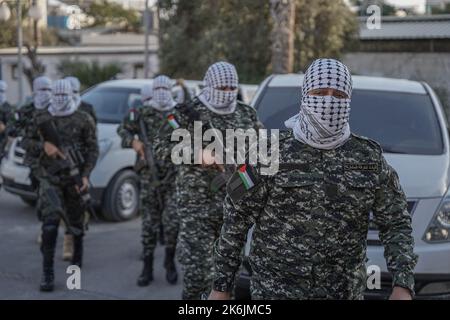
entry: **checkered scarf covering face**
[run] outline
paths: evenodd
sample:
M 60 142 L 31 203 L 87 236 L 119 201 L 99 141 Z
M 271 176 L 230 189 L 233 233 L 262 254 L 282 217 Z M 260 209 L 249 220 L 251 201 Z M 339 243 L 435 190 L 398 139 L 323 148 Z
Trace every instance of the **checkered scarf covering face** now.
M 239 81 L 236 69 L 232 64 L 225 62 L 217 62 L 209 67 L 205 75 L 204 82 L 205 87 L 199 97 L 204 104 L 215 113 L 225 114 L 234 112 L 236 105 Z M 228 91 L 219 90 L 220 87 L 231 87 L 236 90 Z
M 67 116 L 72 114 L 76 111 L 78 107 L 75 102 L 73 98 L 73 92 L 72 87 L 69 81 L 62 79 L 63 80 L 58 80 L 53 84 L 52 93 L 52 101 L 50 106 L 48 110 L 53 116 L 60 117 Z
M 51 88 L 52 90 L 52 84 L 50 78 L 43 76 L 41 76 L 34 79 L 33 84 L 33 103 L 35 108 L 40 110 L 44 109 L 48 107 L 51 101 L 52 95 Z
M 309 67 L 304 77 L 300 110 L 299 114 L 286 121 L 285 125 L 289 128 L 293 129 L 295 137 L 299 140 L 316 148 L 330 150 L 338 147 L 344 143 L 350 135 L 350 128 L 349 123 L 351 95 L 352 91 L 352 80 L 351 75 L 347 67 L 339 61 L 332 59 L 318 59 Z M 312 96 L 308 94 L 312 89 L 331 88 L 346 93 L 349 98 L 337 98 L 333 96 Z
M 162 75 L 155 78 L 153 82 L 153 96 L 151 106 L 160 111 L 166 111 L 172 109 L 176 104 L 173 98 L 172 93 L 172 80 L 166 76 Z

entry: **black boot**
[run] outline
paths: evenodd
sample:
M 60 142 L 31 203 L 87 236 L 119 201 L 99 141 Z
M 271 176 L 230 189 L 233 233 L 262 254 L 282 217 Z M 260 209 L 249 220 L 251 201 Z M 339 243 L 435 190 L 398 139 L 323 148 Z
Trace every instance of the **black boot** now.
M 166 280 L 167 280 L 169 284 L 176 284 L 178 279 L 178 276 L 176 268 L 174 259 L 175 257 L 175 248 L 166 248 L 164 266 L 166 270 Z
M 72 265 L 76 265 L 80 268 L 82 267 L 83 247 L 83 235 L 78 235 L 80 236 L 74 236 L 73 243 L 73 252 Z
M 44 226 L 42 229 L 42 239 L 41 250 L 43 257 L 43 272 L 40 285 L 40 291 L 46 292 L 50 292 L 54 290 L 54 257 L 56 244 L 57 232 L 57 225 L 53 225 L 49 226 Z
M 148 286 L 153 280 L 153 255 L 148 255 L 150 256 L 144 257 L 144 266 L 142 272 L 137 281 L 137 285 L 141 287 Z

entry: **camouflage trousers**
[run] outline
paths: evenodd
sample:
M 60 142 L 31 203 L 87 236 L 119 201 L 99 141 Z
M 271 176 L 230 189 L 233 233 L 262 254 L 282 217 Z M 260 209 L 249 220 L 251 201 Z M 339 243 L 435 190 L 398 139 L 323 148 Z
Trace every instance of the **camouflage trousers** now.
M 58 227 L 60 223 L 61 218 L 57 211 L 61 210 L 64 212 L 70 225 L 75 228 L 80 230 L 84 230 L 84 221 L 86 208 L 83 206 L 82 201 L 78 193 L 75 189 L 73 185 L 65 183 L 52 183 L 49 179 L 39 178 L 39 197 L 37 207 L 39 213 L 43 224 L 43 230 L 50 227 Z M 56 199 L 52 198 L 51 189 L 56 195 Z
M 208 294 L 212 288 L 213 270 L 213 252 L 214 242 L 218 239 L 223 220 L 223 202 L 225 195 L 224 190 L 214 193 L 210 192 L 209 181 L 195 172 L 185 174 L 177 178 L 178 214 L 180 221 L 180 226 L 177 251 L 179 261 L 184 273 L 182 298 L 186 300 L 197 299 L 201 299 L 202 294 Z
M 177 242 L 178 229 L 179 225 L 176 208 L 176 195 L 173 181 L 158 188 L 162 199 L 162 209 L 159 205 L 157 199 L 156 187 L 151 182 L 151 178 L 150 173 L 146 170 L 140 171 L 140 204 L 139 209 L 142 220 L 142 237 L 143 253 L 144 257 L 152 256 L 156 247 L 160 225 L 163 225 L 165 239 L 167 248 L 175 249 Z

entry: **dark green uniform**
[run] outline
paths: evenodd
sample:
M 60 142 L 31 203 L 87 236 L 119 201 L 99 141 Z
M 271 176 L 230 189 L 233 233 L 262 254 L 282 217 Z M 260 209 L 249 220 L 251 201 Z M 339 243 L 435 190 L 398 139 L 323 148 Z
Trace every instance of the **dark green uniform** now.
M 36 170 L 40 185 L 38 206 L 41 210 L 43 223 L 42 230 L 42 243 L 41 250 L 44 256 L 44 270 L 53 266 L 53 259 L 60 217 L 58 213 L 61 209 L 66 215 L 71 226 L 78 229 L 84 230 L 84 214 L 86 210 L 71 178 L 67 168 L 54 174 L 49 173 L 58 161 L 47 156 L 44 150 L 44 142 L 39 132 L 39 124 L 49 120 L 53 121 L 62 142 L 65 146 L 69 146 L 79 151 L 84 161 L 78 165 L 82 177 L 89 177 L 96 163 L 98 155 L 98 145 L 95 125 L 92 118 L 82 111 L 75 111 L 72 115 L 61 117 L 52 117 L 48 111 L 42 111 L 37 113 L 33 122 L 26 128 L 23 143 L 24 148 L 29 156 L 38 159 Z M 74 237 L 74 247 L 73 264 L 81 264 L 82 235 Z M 56 194 L 57 199 L 52 198 L 51 194 Z

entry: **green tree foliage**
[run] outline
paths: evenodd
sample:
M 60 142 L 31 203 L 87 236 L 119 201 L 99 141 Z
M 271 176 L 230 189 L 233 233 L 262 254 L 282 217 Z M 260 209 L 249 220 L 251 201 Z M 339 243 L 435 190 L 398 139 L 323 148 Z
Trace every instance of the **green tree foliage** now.
M 339 58 L 343 52 L 355 46 L 356 33 L 358 30 L 358 23 L 354 15 L 342 1 L 315 0 L 313 5 L 309 0 L 297 0 L 296 24 L 295 55 L 295 60 L 294 69 L 304 71 L 307 66 L 315 59 L 319 57 Z
M 71 76 L 75 76 L 80 80 L 83 90 L 99 83 L 115 78 L 116 75 L 122 71 L 121 67 L 118 65 L 113 63 L 102 65 L 99 64 L 97 60 L 89 63 L 76 60 L 63 60 L 58 64 L 57 69 L 62 77 Z
M 141 16 L 136 10 L 128 9 L 123 8 L 123 6 L 117 3 L 109 2 L 106 0 L 100 1 L 94 1 L 91 5 L 86 8 L 86 14 L 94 18 L 94 22 L 91 26 L 93 27 L 98 26 L 110 26 L 119 27 L 125 31 L 134 32 L 138 32 L 141 27 Z
M 0 21 L 0 48 L 15 47 L 17 46 L 17 16 L 16 5 L 13 3 L 8 3 L 11 11 L 11 17 L 6 21 Z M 22 6 L 23 38 L 23 43 L 34 44 L 34 33 L 32 21 L 27 15 L 29 8 L 29 3 L 23 1 Z M 41 41 L 43 45 L 59 45 L 64 43 L 58 36 L 56 30 L 49 28 L 42 31 L 40 35 L 41 37 Z
M 201 79 L 210 63 L 220 60 L 226 60 L 236 65 L 242 82 L 257 83 L 271 72 L 271 28 L 270 1 L 240 0 L 161 0 L 161 36 L 160 53 L 161 71 L 173 77 L 182 77 L 190 79 Z M 311 60 L 321 56 L 338 57 L 357 29 L 357 22 L 354 16 L 340 0 L 317 0 L 313 1 L 297 0 L 295 67 L 299 71 Z

